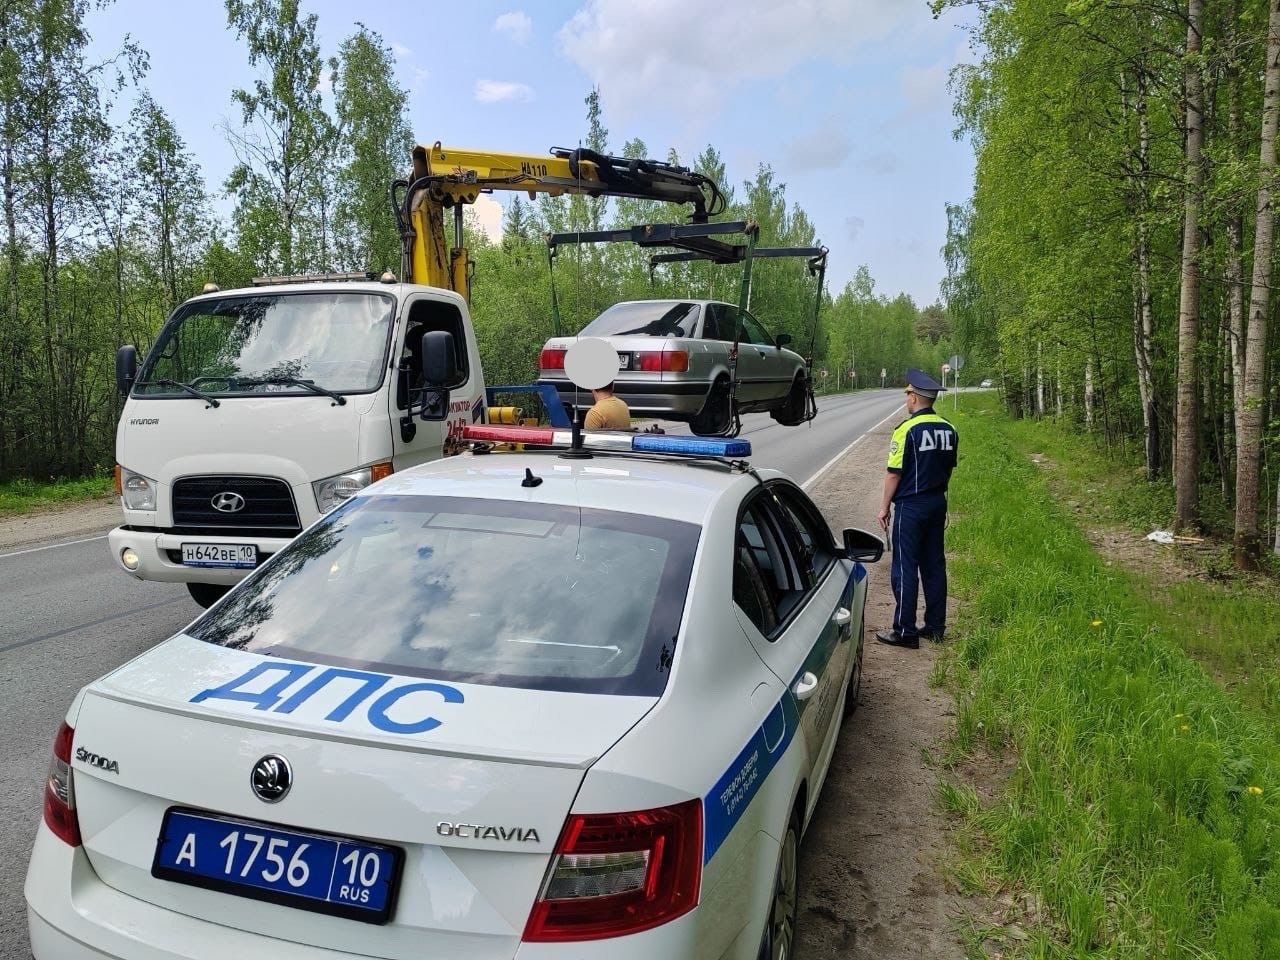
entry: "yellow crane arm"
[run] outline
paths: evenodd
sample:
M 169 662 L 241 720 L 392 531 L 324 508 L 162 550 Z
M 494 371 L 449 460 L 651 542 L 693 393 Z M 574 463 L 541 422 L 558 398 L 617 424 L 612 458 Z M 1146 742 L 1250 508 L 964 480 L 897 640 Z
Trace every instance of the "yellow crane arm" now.
M 407 281 L 454 290 L 469 299 L 469 259 L 462 239 L 462 216 L 465 205 L 474 203 L 482 191 L 502 190 L 527 192 L 532 200 L 537 194 L 629 197 L 692 205 L 691 221 L 701 223 L 723 211 L 726 202 L 717 185 L 707 177 L 670 163 L 602 155 L 591 150 L 554 148 L 549 155 L 528 155 L 449 148 L 437 143 L 430 147 L 418 146 L 412 151 L 412 179 L 393 184 L 393 201 L 402 236 L 405 259 L 402 270 Z M 452 246 L 447 239 L 444 209 L 454 210 L 454 234 Z M 403 200 L 395 192 L 404 189 Z

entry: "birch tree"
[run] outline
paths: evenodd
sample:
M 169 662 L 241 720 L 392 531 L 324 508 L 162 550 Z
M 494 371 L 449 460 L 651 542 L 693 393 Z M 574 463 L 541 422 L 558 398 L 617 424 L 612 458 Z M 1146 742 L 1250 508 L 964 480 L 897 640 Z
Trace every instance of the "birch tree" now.
M 1280 115 L 1280 0 L 1271 0 L 1267 31 L 1265 78 L 1254 245 L 1254 260 L 1240 404 L 1236 412 L 1236 505 L 1234 539 L 1234 556 L 1237 567 L 1256 568 L 1260 551 L 1259 510 L 1259 460 L 1265 398 L 1265 369 L 1270 286 L 1273 273 L 1272 250 L 1275 219 L 1272 190 L 1277 164 L 1276 141 L 1278 119 Z

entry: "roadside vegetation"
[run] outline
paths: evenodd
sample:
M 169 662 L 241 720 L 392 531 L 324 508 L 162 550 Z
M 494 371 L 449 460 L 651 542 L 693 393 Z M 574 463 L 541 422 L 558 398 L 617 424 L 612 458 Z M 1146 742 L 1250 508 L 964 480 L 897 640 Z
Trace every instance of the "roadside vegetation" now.
M 0 517 L 22 514 L 45 508 L 67 503 L 87 501 L 104 497 L 110 493 L 113 482 L 110 476 L 75 479 L 56 479 L 40 482 L 24 478 L 0 482 Z
M 948 536 L 953 584 L 962 614 L 936 673 L 957 695 L 957 721 L 940 802 L 957 816 L 960 854 L 953 873 L 964 890 L 990 906 L 967 923 L 972 956 L 1161 958 L 1257 959 L 1280 956 L 1280 719 L 1274 707 L 1280 612 L 1274 582 L 1223 578 L 1203 561 L 1186 573 L 1100 554 L 1085 533 L 1100 526 L 1140 540 L 1150 505 L 1124 510 L 1123 471 L 1084 442 L 1040 425 L 1008 421 L 991 397 L 973 397 L 957 413 L 963 459 L 952 484 L 955 518 Z

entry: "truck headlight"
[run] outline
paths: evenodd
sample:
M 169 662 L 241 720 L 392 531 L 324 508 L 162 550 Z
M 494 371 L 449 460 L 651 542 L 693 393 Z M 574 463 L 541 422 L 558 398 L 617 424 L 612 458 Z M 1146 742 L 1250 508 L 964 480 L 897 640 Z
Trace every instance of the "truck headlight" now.
M 314 482 L 312 485 L 318 508 L 321 513 L 326 513 L 345 501 L 370 484 L 392 474 L 392 464 L 386 461 Z
M 121 495 L 125 508 L 130 510 L 155 511 L 157 501 L 155 481 L 121 466 L 120 471 Z

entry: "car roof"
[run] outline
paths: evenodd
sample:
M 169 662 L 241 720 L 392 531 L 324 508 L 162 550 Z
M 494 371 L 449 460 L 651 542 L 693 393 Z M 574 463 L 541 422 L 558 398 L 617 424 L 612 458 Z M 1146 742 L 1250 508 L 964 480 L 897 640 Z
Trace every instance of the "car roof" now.
M 463 454 L 427 463 L 396 474 L 369 488 L 363 495 L 421 495 L 463 497 L 566 505 L 667 518 L 701 525 L 726 494 L 737 500 L 760 481 L 782 476 L 776 469 L 747 473 L 719 463 L 676 458 L 653 458 L 611 453 L 597 453 L 589 459 L 566 459 L 558 450 L 517 453 Z M 543 481 L 535 487 L 521 486 L 528 470 Z

